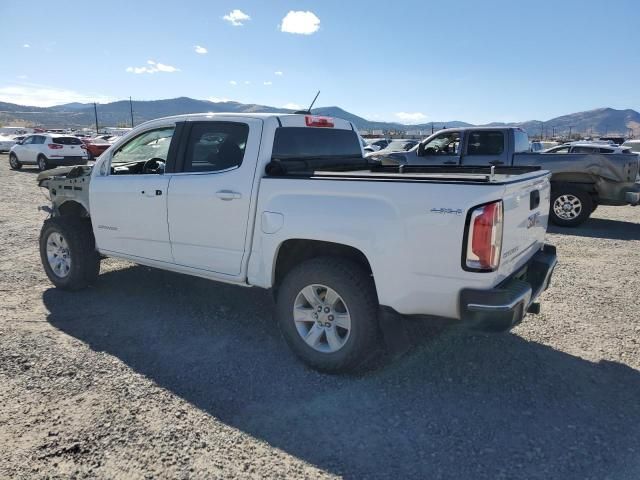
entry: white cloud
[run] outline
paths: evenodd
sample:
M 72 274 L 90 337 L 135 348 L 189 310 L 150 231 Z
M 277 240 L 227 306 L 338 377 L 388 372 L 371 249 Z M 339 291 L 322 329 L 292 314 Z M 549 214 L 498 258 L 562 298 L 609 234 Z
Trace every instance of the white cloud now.
M 225 97 L 219 98 L 221 97 L 208 97 L 207 100 L 214 103 L 222 103 L 231 101 L 231 100 Z
M 208 50 L 204 47 L 197 45 L 195 45 L 194 48 L 195 52 L 199 54 L 207 54 L 208 52 Z
M 272 85 L 273 83 L 270 81 L 265 81 L 264 80 L 263 85 L 268 86 Z
M 233 86 L 236 86 L 237 84 L 238 83 L 234 80 L 230 80 L 232 81 L 229 81 L 229 84 Z
M 178 68 L 168 65 L 156 62 L 152 60 L 147 61 L 148 66 L 136 67 L 127 67 L 126 72 L 137 74 L 147 73 L 152 74 L 158 72 L 172 73 L 180 71 Z
M 284 17 L 280 26 L 281 31 L 287 33 L 308 35 L 312 34 L 319 30 L 320 20 L 312 11 L 289 11 L 285 17 Z
M 114 100 L 112 98 L 98 94 L 94 95 L 81 93 L 70 90 L 60 89 L 52 87 L 36 85 L 9 85 L 0 87 L 0 101 L 24 105 L 46 107 L 68 103 L 76 102 L 85 103 L 95 102 L 106 103 Z
M 426 115 L 420 112 L 396 112 L 395 116 L 404 122 L 413 123 L 424 120 L 428 117 Z
M 24 45 L 23 43 L 23 48 L 29 48 L 31 47 L 30 44 L 25 43 Z
M 245 22 L 251 19 L 251 17 L 242 11 L 238 9 L 234 9 L 228 14 L 222 17 L 225 21 L 229 22 L 232 26 L 243 26 Z
M 244 81 L 245 86 L 246 85 L 249 85 L 251 82 L 247 80 L 248 81 Z
M 279 76 L 283 76 L 283 72 L 281 71 L 277 71 L 273 73 L 275 74 L 273 75 Z
M 288 103 L 284 105 L 283 104 L 282 108 L 293 110 L 301 110 L 303 107 L 295 103 Z
M 26 75 L 18 75 L 16 78 L 23 80 L 27 79 L 29 77 Z

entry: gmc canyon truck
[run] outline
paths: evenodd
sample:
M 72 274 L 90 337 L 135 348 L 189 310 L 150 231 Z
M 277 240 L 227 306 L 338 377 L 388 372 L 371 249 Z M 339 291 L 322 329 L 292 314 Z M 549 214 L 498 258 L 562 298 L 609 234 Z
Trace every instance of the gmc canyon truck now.
M 469 127 L 442 130 L 427 138 L 408 152 L 399 152 L 383 155 L 370 154 L 369 158 L 388 165 L 453 165 L 474 166 L 485 165 L 538 166 L 551 172 L 551 187 L 550 220 L 560 226 L 574 227 L 583 223 L 599 205 L 640 205 L 640 156 L 629 150 L 624 153 L 604 153 L 609 149 L 602 145 L 598 153 L 537 153 L 530 153 L 528 136 L 521 128 Z
M 371 166 L 363 157 L 362 147 L 354 126 L 345 120 L 301 114 L 200 114 L 164 118 L 142 124 L 111 146 L 93 166 L 62 167 L 39 174 L 39 185 L 48 189 L 52 207 L 44 207 L 50 214 L 40 233 L 41 262 L 51 282 L 60 289 L 77 290 L 97 281 L 102 256 L 126 259 L 135 263 L 232 284 L 271 289 L 276 300 L 276 316 L 285 340 L 297 355 L 311 367 L 335 373 L 359 367 L 376 352 L 381 318 L 426 314 L 452 318 L 479 328 L 505 330 L 521 321 L 526 312 L 538 313 L 537 297 L 547 287 L 556 262 L 555 247 L 544 244 L 550 195 L 549 174 L 536 168 L 392 167 Z

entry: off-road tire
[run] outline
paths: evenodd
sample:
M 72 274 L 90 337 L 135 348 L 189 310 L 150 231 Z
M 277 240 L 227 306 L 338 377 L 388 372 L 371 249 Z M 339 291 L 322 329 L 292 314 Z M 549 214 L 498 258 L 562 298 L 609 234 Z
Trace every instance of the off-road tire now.
M 92 230 L 90 220 L 77 217 L 66 217 L 51 217 L 45 221 L 41 230 L 39 242 L 41 261 L 49 280 L 58 288 L 65 290 L 80 290 L 94 283 L 98 276 L 100 268 L 100 257 L 95 248 L 95 241 Z M 61 277 L 54 273 L 47 258 L 47 240 L 52 232 L 58 232 L 63 235 L 69 247 L 69 253 L 71 260 L 70 271 L 66 277 Z
M 22 164 L 18 159 L 17 155 L 15 153 L 11 152 L 9 155 L 9 165 L 12 170 L 19 170 L 22 168 Z
M 577 188 L 568 186 L 566 187 L 560 187 L 552 191 L 550 209 L 550 220 L 556 225 L 566 227 L 577 227 L 586 221 L 594 210 L 593 200 L 590 194 L 584 190 Z M 560 217 L 555 213 L 554 206 L 555 203 L 558 198 L 567 195 L 573 196 L 579 200 L 581 204 L 581 210 L 579 214 L 573 218 L 569 219 Z
M 374 283 L 370 274 L 358 264 L 349 260 L 335 257 L 319 257 L 304 262 L 293 268 L 284 278 L 277 291 L 276 314 L 280 329 L 288 345 L 303 362 L 317 370 L 330 373 L 354 371 L 363 367 L 378 353 L 379 331 L 377 315 L 378 311 L 378 302 Z M 297 331 L 293 317 L 293 310 L 296 298 L 303 288 L 313 284 L 320 284 L 331 288 L 342 298 L 348 307 L 351 320 L 351 330 L 344 346 L 336 352 L 324 353 L 315 350 L 305 342 Z
M 40 171 L 44 171 L 48 169 L 49 168 L 48 159 L 43 155 L 39 155 L 37 158 L 37 164 L 38 168 Z

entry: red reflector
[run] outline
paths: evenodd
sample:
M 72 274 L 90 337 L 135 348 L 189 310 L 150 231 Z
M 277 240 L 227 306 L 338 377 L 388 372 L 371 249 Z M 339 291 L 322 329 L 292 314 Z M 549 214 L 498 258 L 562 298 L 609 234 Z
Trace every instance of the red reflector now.
M 334 123 L 332 118 L 327 117 L 315 116 L 305 116 L 305 120 L 306 126 L 313 127 L 330 127 L 328 128 L 334 127 Z
M 58 144 L 48 144 L 48 148 L 51 149 L 62 149 L 63 147 L 62 145 Z

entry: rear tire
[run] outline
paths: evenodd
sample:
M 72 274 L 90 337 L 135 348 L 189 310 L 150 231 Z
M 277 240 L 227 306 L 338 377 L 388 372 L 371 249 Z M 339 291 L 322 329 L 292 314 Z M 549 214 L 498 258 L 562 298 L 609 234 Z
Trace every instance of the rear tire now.
M 278 289 L 276 312 L 281 331 L 288 345 L 301 360 L 314 369 L 325 372 L 335 373 L 355 370 L 362 366 L 376 353 L 379 336 L 377 313 L 378 303 L 374 284 L 370 274 L 356 263 L 344 259 L 332 257 L 320 257 L 303 262 L 288 273 Z M 306 302 L 309 295 L 313 297 L 314 301 Z
M 18 159 L 17 155 L 15 153 L 11 152 L 9 156 L 9 160 L 10 168 L 13 170 L 19 170 L 22 168 L 22 164 Z
M 559 226 L 570 227 L 577 227 L 586 221 L 594 210 L 593 200 L 590 194 L 584 190 L 575 187 L 568 186 L 552 190 L 550 210 L 550 220 L 555 224 Z
M 58 288 L 65 290 L 77 290 L 82 289 L 94 283 L 99 274 L 100 264 L 100 257 L 95 248 L 95 242 L 89 219 L 74 217 L 52 217 L 45 221 L 40 233 L 40 256 L 45 271 L 50 281 Z
M 49 167 L 47 158 L 43 155 L 39 155 L 37 159 L 37 165 L 40 171 L 44 171 L 48 169 Z

